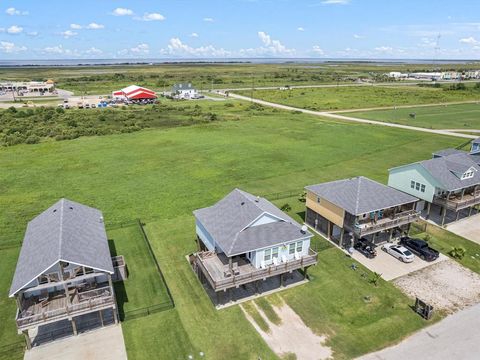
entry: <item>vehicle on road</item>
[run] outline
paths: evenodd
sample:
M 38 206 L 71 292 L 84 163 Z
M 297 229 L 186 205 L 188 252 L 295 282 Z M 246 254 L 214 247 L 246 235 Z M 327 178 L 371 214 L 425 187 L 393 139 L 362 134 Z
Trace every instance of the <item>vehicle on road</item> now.
M 439 252 L 436 250 L 430 247 L 426 241 L 417 238 L 403 237 L 399 243 L 422 259 L 426 261 L 432 261 L 436 260 L 439 256 Z
M 375 244 L 365 238 L 361 238 L 354 244 L 354 248 L 359 252 L 363 254 L 366 257 L 371 259 L 372 258 L 376 257 L 377 253 L 375 249 Z
M 403 246 L 391 243 L 387 243 L 382 246 L 382 250 L 383 250 L 389 254 L 403 262 L 408 263 L 413 262 L 413 261 L 415 257 L 413 253 L 409 250 Z

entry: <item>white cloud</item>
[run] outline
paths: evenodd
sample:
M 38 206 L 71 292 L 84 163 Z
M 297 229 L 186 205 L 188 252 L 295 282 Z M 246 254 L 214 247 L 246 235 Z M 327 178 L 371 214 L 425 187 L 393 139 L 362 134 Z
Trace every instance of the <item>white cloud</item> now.
M 8 28 L 7 29 L 7 33 L 12 34 L 18 34 L 22 32 L 23 30 L 23 28 L 19 26 L 15 25 L 13 25 Z
M 82 29 L 82 26 L 78 24 L 74 23 L 72 23 L 71 25 L 70 23 L 70 28 L 73 29 L 77 30 Z
M 274 56 L 283 55 L 293 55 L 296 51 L 293 49 L 289 49 L 278 40 L 272 39 L 270 35 L 262 31 L 258 31 L 258 35 L 264 46 L 258 50 L 265 55 L 269 54 Z
M 61 54 L 65 53 L 66 50 L 64 49 L 62 45 L 59 45 L 55 46 L 47 47 L 43 48 L 43 52 L 51 54 Z
M 204 20 L 202 21 L 207 22 L 214 22 L 214 19 L 210 17 L 206 17 L 202 19 Z
M 10 7 L 6 9 L 5 13 L 12 16 L 17 15 L 27 15 L 30 13 L 27 11 L 21 11 L 13 7 Z
M 302 32 L 306 30 L 302 27 L 298 27 L 297 30 Z
M 312 47 L 312 51 L 316 54 L 319 55 L 323 55 L 326 53 L 319 47 L 321 46 L 315 45 Z
M 78 35 L 79 34 L 75 32 L 70 30 L 65 30 L 67 31 L 60 32 L 60 35 L 67 39 L 74 36 Z
M 99 24 L 94 22 L 91 23 L 86 26 L 86 29 L 96 30 L 100 29 L 103 29 L 105 26 L 103 24 Z
M 30 31 L 32 32 L 28 32 L 27 35 L 33 37 L 35 37 L 39 35 L 40 34 L 36 31 Z
M 117 7 L 119 8 L 114 9 L 112 13 L 112 15 L 117 16 L 130 16 L 134 14 L 132 10 L 127 8 Z
M 198 38 L 200 36 L 195 32 L 194 32 L 190 34 L 190 37 Z
M 197 47 L 192 47 L 188 45 L 183 43 L 179 38 L 171 38 L 167 47 L 168 48 L 161 49 L 160 53 L 164 55 L 176 56 L 205 57 L 228 57 L 232 53 L 222 48 L 216 48 L 212 45 Z
M 93 47 L 92 47 L 84 52 L 88 55 L 99 55 L 103 53 L 103 51 L 97 48 Z
M 135 20 L 148 21 L 161 21 L 165 20 L 165 18 L 162 14 L 158 13 L 150 13 L 146 12 L 142 17 L 135 17 Z
M 321 2 L 323 3 L 321 4 L 330 5 L 346 5 L 350 3 L 350 0 L 325 0 Z
M 365 38 L 365 36 L 357 34 L 353 34 L 353 37 L 356 39 L 361 39 Z
M 5 53 L 15 53 L 28 50 L 27 49 L 27 47 L 23 46 L 18 46 L 11 42 L 1 41 L 0 42 L 0 51 L 4 52 Z
M 385 53 L 389 53 L 393 52 L 393 48 L 389 46 L 381 46 L 379 47 L 375 47 L 374 50 L 378 52 Z
M 478 45 L 480 42 L 480 41 L 471 36 L 469 37 L 460 39 L 459 42 L 465 44 L 474 45 Z
M 134 55 L 149 54 L 150 50 L 149 45 L 145 43 L 141 43 L 134 47 L 127 49 L 125 49 L 118 51 L 119 56 L 120 55 Z

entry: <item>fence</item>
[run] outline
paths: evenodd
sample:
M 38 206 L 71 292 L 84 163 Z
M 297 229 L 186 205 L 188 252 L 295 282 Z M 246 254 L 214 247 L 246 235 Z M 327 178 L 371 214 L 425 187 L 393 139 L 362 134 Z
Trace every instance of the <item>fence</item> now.
M 263 197 L 271 201 L 276 200 L 293 197 L 294 196 L 298 196 L 299 198 L 302 194 L 302 191 L 304 190 L 288 190 L 288 191 L 273 193 L 263 195 Z
M 121 312 L 121 318 L 125 321 L 142 317 L 155 313 L 171 309 L 175 306 L 174 300 L 170 290 L 164 276 L 156 257 L 153 251 L 151 244 L 145 231 L 143 226 L 144 225 L 139 218 L 133 222 L 126 222 L 122 224 L 130 224 L 129 226 L 135 225 L 138 226 L 140 233 L 146 244 L 150 255 L 155 265 L 157 271 L 161 280 L 165 286 L 168 295 L 169 301 L 152 305 L 144 308 L 135 309 L 123 312 Z M 125 227 L 125 225 L 121 227 Z

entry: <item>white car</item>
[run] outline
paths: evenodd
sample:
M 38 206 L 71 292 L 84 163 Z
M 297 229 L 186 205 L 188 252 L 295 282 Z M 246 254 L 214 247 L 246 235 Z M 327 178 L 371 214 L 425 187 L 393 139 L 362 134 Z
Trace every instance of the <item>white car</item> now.
M 413 262 L 415 256 L 414 255 L 411 251 L 404 247 L 403 246 L 390 243 L 385 244 L 381 247 L 384 251 L 403 262 L 408 263 Z

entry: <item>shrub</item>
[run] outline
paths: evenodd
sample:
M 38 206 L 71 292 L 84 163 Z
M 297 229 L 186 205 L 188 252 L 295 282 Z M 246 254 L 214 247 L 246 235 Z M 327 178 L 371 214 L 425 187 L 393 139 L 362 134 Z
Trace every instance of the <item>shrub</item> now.
M 453 247 L 448 253 L 448 255 L 455 259 L 460 260 L 465 256 L 466 252 L 466 251 L 464 248 L 460 247 Z
M 282 205 L 280 209 L 283 211 L 287 212 L 291 211 L 291 207 L 288 203 L 284 203 L 286 204 Z
M 40 137 L 35 135 L 31 135 L 27 137 L 25 141 L 26 144 L 36 144 L 40 142 Z

